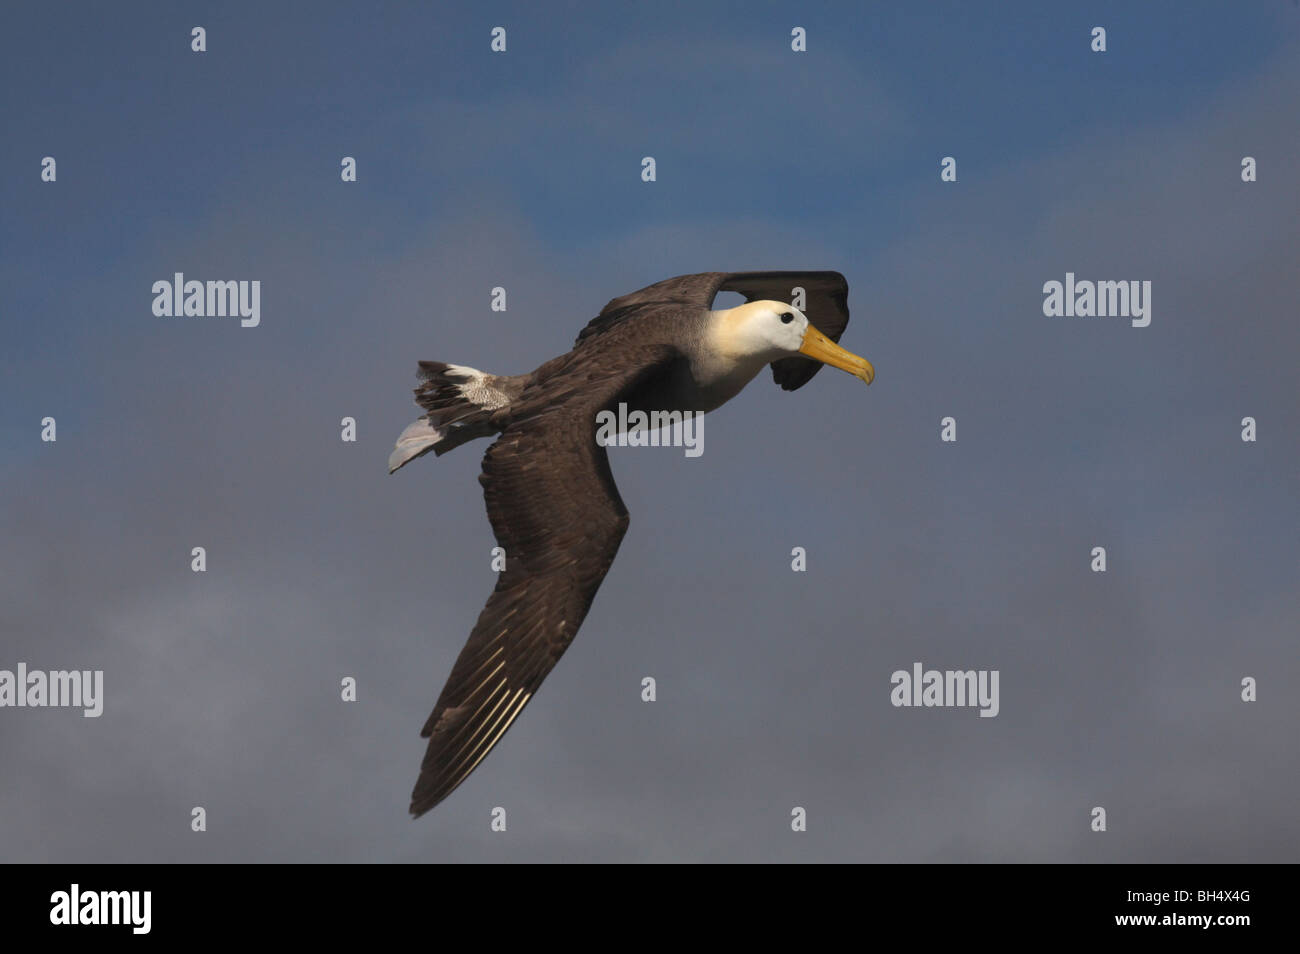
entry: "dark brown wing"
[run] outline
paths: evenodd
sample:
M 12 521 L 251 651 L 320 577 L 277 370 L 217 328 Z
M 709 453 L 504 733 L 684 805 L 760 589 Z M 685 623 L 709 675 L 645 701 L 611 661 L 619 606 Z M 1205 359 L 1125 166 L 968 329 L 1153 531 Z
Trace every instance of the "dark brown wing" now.
M 710 309 L 718 291 L 738 292 L 749 301 L 759 300 L 792 301 L 796 286 L 805 290 L 805 313 L 813 325 L 837 343 L 848 323 L 847 282 L 843 275 L 834 271 L 768 271 L 734 273 L 716 272 L 687 275 L 661 281 L 633 293 L 613 299 L 578 335 L 578 342 L 607 330 L 635 316 L 648 305 L 671 303 Z M 804 357 L 789 357 L 771 363 L 774 379 L 784 390 L 794 390 L 806 383 L 823 366 L 821 362 Z
M 606 450 L 595 441 L 596 413 L 666 369 L 678 358 L 677 350 L 663 344 L 605 349 L 593 359 L 562 362 L 525 390 L 507 428 L 485 454 L 480 478 L 494 535 L 505 553 L 506 564 L 421 733 L 430 740 L 411 799 L 410 812 L 417 817 L 441 801 L 467 777 L 504 735 L 574 638 L 617 551 L 628 524 L 628 516 L 610 471 Z
M 626 295 L 610 300 L 597 317 L 591 320 L 578 335 L 577 343 L 608 330 L 634 316 L 647 306 L 667 304 L 683 305 L 708 310 L 723 283 L 732 273 L 712 272 L 680 276 L 661 281 Z

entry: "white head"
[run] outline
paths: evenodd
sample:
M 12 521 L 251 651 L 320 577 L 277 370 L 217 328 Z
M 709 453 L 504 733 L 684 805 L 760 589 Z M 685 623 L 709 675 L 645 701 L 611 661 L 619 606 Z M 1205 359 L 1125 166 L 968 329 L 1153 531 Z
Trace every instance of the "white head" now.
M 761 363 L 778 359 L 798 352 L 809 324 L 807 318 L 796 308 L 776 301 L 760 300 L 714 313 L 717 345 L 724 353 L 737 359 L 751 358 Z
M 781 358 L 799 355 L 810 357 L 853 374 L 869 384 L 874 376 L 874 370 L 868 361 L 843 349 L 813 326 L 800 310 L 782 302 L 760 299 L 734 308 L 712 312 L 713 346 L 723 358 L 732 362 L 761 365 Z

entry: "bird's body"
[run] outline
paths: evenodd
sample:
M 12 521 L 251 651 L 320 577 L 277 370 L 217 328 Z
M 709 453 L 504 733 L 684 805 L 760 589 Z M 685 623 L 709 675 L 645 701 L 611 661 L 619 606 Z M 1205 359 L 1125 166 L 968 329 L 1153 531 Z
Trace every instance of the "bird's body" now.
M 835 271 L 688 274 L 612 300 L 582 331 L 573 349 L 525 375 L 499 376 L 438 362 L 421 362 L 416 401 L 427 413 L 401 434 L 389 462 L 390 473 L 431 451 L 439 455 L 473 438 L 500 434 L 485 454 L 481 479 L 493 532 L 506 557 L 503 571 L 422 732 L 430 740 L 411 802 L 411 813 L 418 816 L 446 797 L 480 762 L 505 733 L 572 640 L 625 534 L 629 519 L 611 475 L 605 449 L 596 442 L 597 415 L 623 404 L 631 412 L 708 412 L 732 398 L 769 363 L 783 389 L 800 388 L 825 361 L 871 382 L 871 364 L 834 344 L 847 323 L 847 284 Z M 738 291 L 750 301 L 738 308 L 711 311 L 712 298 L 721 290 Z M 797 309 L 773 298 L 796 295 L 801 288 L 816 327 Z

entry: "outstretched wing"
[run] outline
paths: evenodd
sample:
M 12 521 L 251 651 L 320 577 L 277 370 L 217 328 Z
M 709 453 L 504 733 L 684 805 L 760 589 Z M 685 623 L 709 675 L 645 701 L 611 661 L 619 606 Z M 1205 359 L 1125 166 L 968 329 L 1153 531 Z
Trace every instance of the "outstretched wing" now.
M 805 289 L 804 313 L 814 326 L 837 343 L 848 323 L 847 282 L 841 273 L 833 271 L 768 271 L 734 273 L 720 272 L 692 274 L 664 280 L 627 295 L 613 299 L 578 335 L 579 342 L 625 321 L 650 305 L 675 304 L 710 309 L 718 291 L 738 292 L 749 301 L 761 300 L 792 301 L 795 287 Z M 771 363 L 774 379 L 784 390 L 794 390 L 806 383 L 823 366 L 821 362 L 805 357 L 787 357 Z
M 417 817 L 441 801 L 467 777 L 504 735 L 574 638 L 617 551 L 628 524 L 628 516 L 613 479 L 605 449 L 596 443 L 596 414 L 654 376 L 666 372 L 679 353 L 667 345 L 645 345 L 638 348 L 612 350 L 609 361 L 572 361 L 527 387 L 506 429 L 485 454 L 481 476 L 488 515 L 506 564 L 421 733 L 430 739 L 409 808 Z

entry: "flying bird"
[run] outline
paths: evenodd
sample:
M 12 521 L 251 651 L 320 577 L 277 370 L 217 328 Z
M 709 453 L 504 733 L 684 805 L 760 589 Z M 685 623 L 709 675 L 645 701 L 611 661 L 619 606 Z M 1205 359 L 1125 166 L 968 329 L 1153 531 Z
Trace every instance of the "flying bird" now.
M 409 807 L 416 818 L 442 801 L 475 769 L 509 729 L 574 638 L 627 530 L 629 517 L 612 476 L 605 448 L 596 438 L 598 414 L 625 404 L 629 412 L 710 412 L 736 395 L 768 364 L 782 389 L 797 390 L 826 363 L 872 383 L 873 365 L 836 344 L 848 323 L 847 280 L 833 270 L 694 274 L 668 279 L 610 301 L 581 331 L 572 350 L 523 375 L 495 375 L 459 365 L 421 360 L 415 401 L 426 412 L 400 434 L 389 460 L 390 474 L 427 453 L 442 454 L 470 440 L 498 435 L 485 453 L 480 476 L 491 526 L 506 563 L 420 735 L 429 740 Z M 714 297 L 723 291 L 740 293 L 747 304 L 712 311 Z M 795 296 L 801 288 L 806 312 L 778 299 Z

